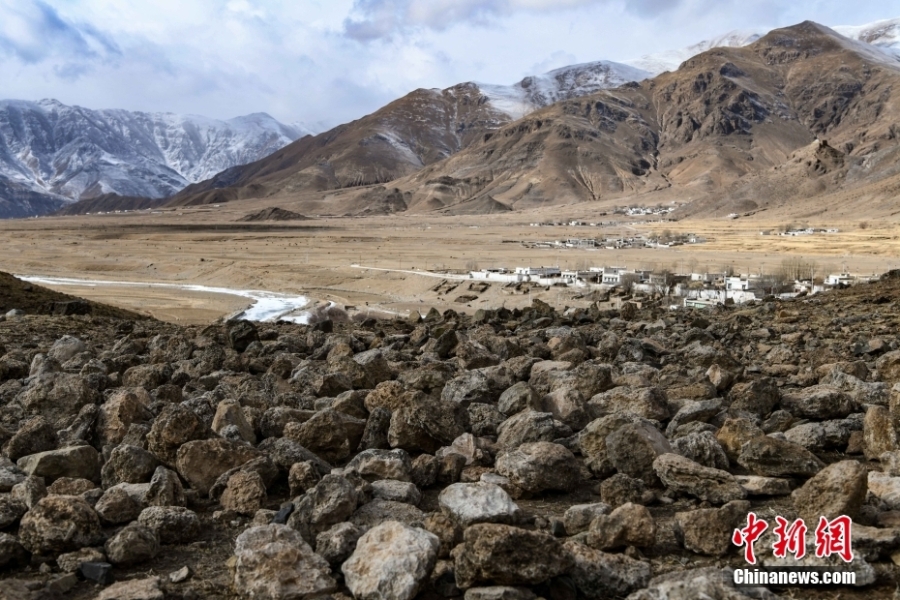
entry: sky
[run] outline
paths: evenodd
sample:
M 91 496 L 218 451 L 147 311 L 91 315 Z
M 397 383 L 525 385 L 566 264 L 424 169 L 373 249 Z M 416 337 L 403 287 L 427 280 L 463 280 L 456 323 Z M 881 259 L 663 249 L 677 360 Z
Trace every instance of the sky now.
M 826 25 L 857 25 L 900 16 L 900 0 L 820 0 L 806 1 L 738 0 L 157 0 L 0 0 L 0 98 L 27 100 L 50 98 L 95 109 L 105 108 L 198 114 L 221 119 L 263 111 L 286 123 L 304 122 L 319 129 L 356 119 L 417 88 L 442 88 L 466 81 L 506 84 L 562 66 L 603 59 L 620 61 L 682 47 L 737 29 L 782 27 L 809 19 Z

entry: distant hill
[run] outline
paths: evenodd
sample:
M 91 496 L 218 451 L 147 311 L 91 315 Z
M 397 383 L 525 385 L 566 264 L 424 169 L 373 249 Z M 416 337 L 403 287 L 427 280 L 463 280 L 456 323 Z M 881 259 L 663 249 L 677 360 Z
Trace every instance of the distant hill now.
M 307 217 L 301 214 L 289 211 L 276 207 L 270 207 L 246 215 L 238 220 L 244 222 L 280 221 L 297 220 L 308 220 Z

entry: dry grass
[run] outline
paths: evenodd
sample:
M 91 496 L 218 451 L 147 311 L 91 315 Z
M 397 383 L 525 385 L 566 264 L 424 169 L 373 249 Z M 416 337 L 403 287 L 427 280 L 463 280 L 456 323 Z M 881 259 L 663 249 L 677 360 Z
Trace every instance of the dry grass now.
M 852 272 L 882 272 L 900 265 L 900 226 L 876 221 L 863 230 L 851 222 L 810 223 L 840 228 L 842 233 L 801 237 L 759 236 L 760 229 L 777 229 L 780 223 L 753 219 L 687 221 L 672 223 L 640 223 L 609 228 L 529 227 L 531 221 L 558 218 L 604 220 L 590 204 L 502 216 L 428 217 L 406 215 L 370 218 L 327 218 L 293 223 L 259 224 L 236 223 L 239 217 L 264 205 L 262 201 L 245 201 L 222 206 L 172 210 L 161 213 L 57 218 L 0 222 L 0 243 L 4 250 L 0 269 L 21 274 L 155 282 L 178 282 L 301 293 L 339 303 L 403 313 L 413 309 L 424 311 L 432 306 L 467 311 L 483 307 L 528 305 L 535 296 L 555 304 L 574 306 L 588 303 L 573 298 L 575 292 L 555 289 L 527 295 L 514 294 L 496 283 L 469 306 L 452 302 L 457 295 L 467 293 L 462 286 L 447 296 L 431 291 L 440 280 L 415 274 L 359 269 L 350 265 L 406 270 L 462 269 L 475 262 L 482 268 L 502 266 L 558 265 L 564 268 L 614 264 L 642 268 L 697 269 L 717 271 L 730 264 L 738 271 L 755 272 L 776 269 L 787 256 L 801 255 L 832 271 L 847 266 Z M 204 322 L 237 309 L 247 301 L 226 296 L 133 289 L 99 287 L 66 291 L 148 312 L 169 321 Z M 658 232 L 664 229 L 701 234 L 709 239 L 707 244 L 666 249 L 596 250 L 527 249 L 519 241 Z

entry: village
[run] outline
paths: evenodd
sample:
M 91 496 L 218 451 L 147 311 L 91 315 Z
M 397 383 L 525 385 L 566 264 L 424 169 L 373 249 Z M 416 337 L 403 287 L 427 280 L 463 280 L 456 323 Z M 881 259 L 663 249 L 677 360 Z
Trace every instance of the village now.
M 671 307 L 701 308 L 723 304 L 742 304 L 770 297 L 785 299 L 814 294 L 837 288 L 843 288 L 877 279 L 877 274 L 852 274 L 848 272 L 817 274 L 815 263 L 801 260 L 785 261 L 776 273 L 737 274 L 732 268 L 726 268 L 721 272 L 693 272 L 681 273 L 665 269 L 637 269 L 620 266 L 591 267 L 587 269 L 563 269 L 558 266 L 517 267 L 513 269 L 493 268 L 469 271 L 468 276 L 473 282 L 500 283 L 524 293 L 535 287 L 562 287 L 632 296 L 652 296 L 669 299 Z
M 595 250 L 621 250 L 647 248 L 668 248 L 693 244 L 701 244 L 706 242 L 706 238 L 692 233 L 673 233 L 669 231 L 665 231 L 657 235 L 643 235 L 639 234 L 631 236 L 596 238 L 568 238 L 556 240 L 534 241 L 521 241 L 522 245 L 527 248 L 538 249 L 567 248 Z

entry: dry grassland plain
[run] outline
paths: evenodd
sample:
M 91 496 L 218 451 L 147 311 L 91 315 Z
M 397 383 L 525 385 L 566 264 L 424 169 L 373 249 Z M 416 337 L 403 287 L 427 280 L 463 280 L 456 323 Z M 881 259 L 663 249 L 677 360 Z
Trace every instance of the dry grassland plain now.
M 839 233 L 794 237 L 759 234 L 763 230 L 781 231 L 786 221 L 718 218 L 669 222 L 641 221 L 621 215 L 598 216 L 602 209 L 586 204 L 510 214 L 467 216 L 399 215 L 362 218 L 336 217 L 284 222 L 242 223 L 237 219 L 272 202 L 245 201 L 214 207 L 195 207 L 112 215 L 0 221 L 0 269 L 16 274 L 114 281 L 179 283 L 303 294 L 317 300 L 330 300 L 362 312 L 406 314 L 411 310 L 427 311 L 431 307 L 469 312 L 482 308 L 526 306 L 535 296 L 557 306 L 585 306 L 591 302 L 575 289 L 532 290 L 527 294 L 496 283 L 484 292 L 472 293 L 465 280 L 452 290 L 434 290 L 443 279 L 423 272 L 476 268 L 557 265 L 564 269 L 611 265 L 687 272 L 693 270 L 720 272 L 729 267 L 744 273 L 775 272 L 787 257 L 802 257 L 817 264 L 820 274 L 846 269 L 857 274 L 880 273 L 900 266 L 900 225 L 886 221 L 794 222 L 798 225 L 839 228 Z M 98 286 L 48 286 L 178 323 L 207 323 L 245 307 L 249 301 L 232 295 L 137 287 Z M 527 248 L 522 242 L 659 233 L 663 231 L 700 234 L 707 243 L 664 249 L 581 250 Z M 616 225 L 600 227 L 531 227 L 530 222 L 556 220 L 619 221 Z M 478 296 L 474 301 L 454 302 L 461 295 Z

